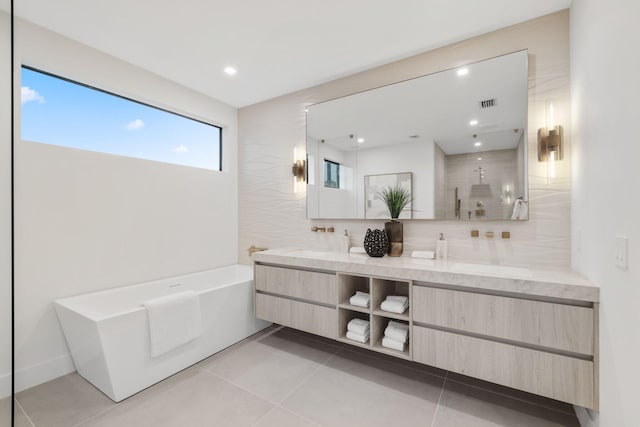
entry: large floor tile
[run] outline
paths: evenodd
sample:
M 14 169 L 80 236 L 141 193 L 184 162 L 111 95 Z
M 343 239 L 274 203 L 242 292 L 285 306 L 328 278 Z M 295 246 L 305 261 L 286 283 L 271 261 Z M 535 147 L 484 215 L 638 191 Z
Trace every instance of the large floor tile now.
M 16 395 L 17 400 L 33 423 L 37 426 L 56 426 L 67 427 L 75 425 L 108 409 L 116 404 L 76 373 L 72 373 L 36 387 L 21 392 Z
M 33 427 L 32 423 L 17 402 L 14 401 L 15 408 L 14 413 L 13 427 Z
M 333 339 L 327 338 L 321 336 L 306 332 L 286 327 L 283 327 L 283 332 L 288 333 L 294 334 L 300 336 L 317 341 L 323 342 L 330 345 L 334 346 L 343 347 L 344 343 L 337 341 Z
M 308 339 L 288 332 L 283 329 L 274 333 L 247 344 L 222 357 L 209 359 L 200 363 L 201 367 L 218 375 L 274 403 L 278 403 L 297 387 L 323 363 L 331 357 L 339 348 L 321 342 Z
M 566 413 L 538 406 L 454 381 L 447 381 L 440 401 L 433 427 L 495 427 L 500 426 L 511 427 L 515 426 L 538 427 L 556 427 L 560 426 L 573 427 L 580 427 L 576 417 Z
M 396 427 L 409 426 L 429 426 L 433 417 L 443 382 L 441 378 L 394 365 L 389 366 L 379 359 L 366 357 L 358 353 L 341 351 L 282 403 L 283 407 L 314 422 L 327 427 L 338 426 L 366 426 L 371 427 L 392 425 Z
M 392 364 L 399 365 L 408 368 L 444 378 L 448 371 L 442 369 L 403 359 L 397 357 L 372 350 L 354 346 L 345 343 L 342 349 L 363 354 L 367 356 L 378 358 Z
M 272 408 L 272 404 L 249 393 L 198 367 L 194 367 L 184 371 L 159 384 L 136 395 L 120 403 L 115 407 L 82 424 L 82 426 L 100 426 L 105 427 L 122 426 L 151 427 L 171 427 L 216 425 L 229 427 L 252 426 Z
M 256 424 L 255 427 L 313 427 L 318 425 L 313 423 L 312 423 L 301 418 L 279 407 L 274 407 L 271 411 Z
M 13 401 L 11 397 L 8 397 L 0 400 L 0 427 L 32 427 L 31 423 L 18 404 Z M 14 402 L 14 421 L 12 426 L 11 422 L 11 403 Z
M 444 378 L 436 376 L 401 365 L 389 362 L 371 355 L 350 351 L 344 347 L 334 358 L 327 362 L 326 366 L 334 371 L 376 384 L 401 393 L 437 403 L 444 380 Z
M 223 357 L 228 354 L 233 352 L 242 347 L 252 342 L 260 339 L 282 328 L 282 326 L 278 325 L 272 325 L 234 344 L 216 353 L 204 360 L 205 361 L 211 360 Z
M 11 397 L 6 397 L 8 398 L 0 399 L 0 427 L 9 427 L 11 424 L 11 404 L 12 400 Z

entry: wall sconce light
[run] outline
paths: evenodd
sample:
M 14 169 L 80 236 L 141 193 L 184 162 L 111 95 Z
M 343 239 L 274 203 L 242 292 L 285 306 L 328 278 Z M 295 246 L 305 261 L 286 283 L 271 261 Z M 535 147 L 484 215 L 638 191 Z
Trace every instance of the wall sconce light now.
M 306 181 L 306 161 L 304 160 L 296 160 L 293 164 L 292 168 L 292 172 L 297 182 L 302 182 Z
M 538 160 L 542 162 L 544 161 L 563 160 L 563 126 L 557 125 L 550 128 L 540 128 L 538 131 Z
M 556 173 L 555 162 L 563 159 L 563 127 L 555 124 L 555 116 L 554 105 L 552 101 L 547 101 L 546 108 L 546 127 L 538 129 L 538 160 L 541 162 L 547 162 L 548 174 L 548 179 L 555 178 Z

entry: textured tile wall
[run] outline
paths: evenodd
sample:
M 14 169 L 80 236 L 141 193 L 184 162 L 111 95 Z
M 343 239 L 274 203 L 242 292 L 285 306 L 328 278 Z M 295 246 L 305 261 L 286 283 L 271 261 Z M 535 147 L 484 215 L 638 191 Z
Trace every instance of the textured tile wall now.
M 537 162 L 536 130 L 545 124 L 545 108 L 547 101 L 553 100 L 557 114 L 556 121 L 564 125 L 566 141 L 570 143 L 569 42 L 569 15 L 567 10 L 556 13 L 366 71 L 358 74 L 240 109 L 239 114 L 239 261 L 245 263 L 251 262 L 245 249 L 252 245 L 271 248 L 289 246 L 313 249 L 338 249 L 342 230 L 349 229 L 353 244 L 360 245 L 368 227 L 383 228 L 383 221 L 348 220 L 306 220 L 305 192 L 295 192 L 291 168 L 294 158 L 294 147 L 300 154 L 305 148 L 305 107 L 311 104 L 508 53 L 528 48 L 529 60 L 529 103 L 528 134 L 530 221 L 438 221 L 418 220 L 405 222 L 405 251 L 434 248 L 437 236 L 443 231 L 449 242 L 449 257 L 460 260 L 548 268 L 564 268 L 570 265 L 570 145 L 565 150 L 565 160 L 556 165 L 556 178 L 549 180 L 546 163 Z M 471 229 L 496 232 L 497 239 L 470 238 Z M 336 233 L 311 233 L 312 225 L 336 227 Z M 500 231 L 511 231 L 511 240 L 503 240 L 498 236 Z

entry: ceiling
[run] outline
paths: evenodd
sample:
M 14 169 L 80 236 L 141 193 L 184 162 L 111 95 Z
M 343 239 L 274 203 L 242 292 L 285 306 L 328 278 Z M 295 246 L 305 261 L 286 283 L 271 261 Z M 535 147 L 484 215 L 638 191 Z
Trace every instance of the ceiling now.
M 100 50 L 236 107 L 241 107 L 306 88 L 481 34 L 569 7 L 571 0 L 405 0 L 393 2 L 388 0 L 333 0 L 313 1 L 291 0 L 180 0 L 100 0 L 14 0 L 14 8 L 17 16 Z M 222 69 L 230 64 L 239 70 L 235 76 L 227 76 Z

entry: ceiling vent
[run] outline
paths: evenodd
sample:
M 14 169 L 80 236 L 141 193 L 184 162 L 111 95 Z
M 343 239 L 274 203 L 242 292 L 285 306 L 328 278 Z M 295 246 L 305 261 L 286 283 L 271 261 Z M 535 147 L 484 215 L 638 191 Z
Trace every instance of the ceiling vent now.
M 493 99 L 489 99 L 480 101 L 480 105 L 481 109 L 484 109 L 494 107 L 496 104 L 496 100 L 495 98 Z

